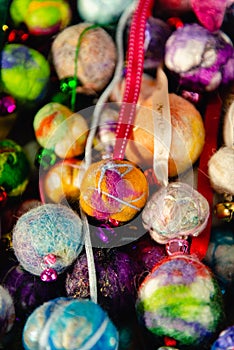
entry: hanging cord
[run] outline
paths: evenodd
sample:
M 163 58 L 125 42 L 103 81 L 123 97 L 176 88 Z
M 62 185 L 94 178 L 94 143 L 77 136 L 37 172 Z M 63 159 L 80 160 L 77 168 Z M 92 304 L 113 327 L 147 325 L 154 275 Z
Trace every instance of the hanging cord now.
M 144 59 L 144 49 L 145 33 L 146 21 L 151 12 L 151 9 L 153 4 L 153 0 L 140 0 L 132 18 L 128 43 L 127 62 L 126 85 L 119 115 L 116 133 L 116 141 L 113 156 L 114 159 L 123 159 L 127 143 L 131 135 L 131 133 L 135 116 L 136 106 L 139 96 L 143 71 Z

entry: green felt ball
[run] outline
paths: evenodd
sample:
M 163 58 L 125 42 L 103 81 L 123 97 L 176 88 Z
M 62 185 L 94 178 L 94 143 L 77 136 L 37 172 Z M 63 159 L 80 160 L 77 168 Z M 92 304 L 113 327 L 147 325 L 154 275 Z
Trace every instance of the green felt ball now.
M 25 101 L 37 101 L 44 97 L 47 87 L 50 75 L 50 67 L 45 57 L 38 51 L 21 44 L 6 44 L 3 49 L 1 60 L 1 79 L 2 89 L 16 98 Z
M 29 180 L 30 168 L 29 162 L 21 146 L 9 139 L 0 140 L 0 185 L 7 191 L 8 195 L 13 197 L 21 195 L 25 190 Z

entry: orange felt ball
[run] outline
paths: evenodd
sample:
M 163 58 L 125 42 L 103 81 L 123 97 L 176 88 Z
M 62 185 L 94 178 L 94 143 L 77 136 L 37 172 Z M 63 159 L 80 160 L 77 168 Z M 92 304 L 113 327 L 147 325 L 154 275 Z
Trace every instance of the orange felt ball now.
M 194 106 L 193 104 L 178 95 L 171 93 L 169 97 L 171 118 L 172 136 L 168 166 L 169 177 L 174 177 L 190 168 L 194 164 L 201 154 L 205 140 L 205 132 L 203 120 L 199 112 Z M 126 158 L 131 161 L 143 167 L 153 167 L 154 143 L 154 126 L 152 108 L 153 110 L 153 95 L 142 103 L 137 113 L 132 134 L 132 138 L 128 143 L 126 150 Z M 156 136 L 160 137 L 160 134 Z
M 92 164 L 85 173 L 80 186 L 80 206 L 86 214 L 98 220 L 115 220 L 121 223 L 127 222 L 137 215 L 145 205 L 148 197 L 148 184 L 145 176 L 141 170 L 129 161 L 121 160 L 103 160 Z

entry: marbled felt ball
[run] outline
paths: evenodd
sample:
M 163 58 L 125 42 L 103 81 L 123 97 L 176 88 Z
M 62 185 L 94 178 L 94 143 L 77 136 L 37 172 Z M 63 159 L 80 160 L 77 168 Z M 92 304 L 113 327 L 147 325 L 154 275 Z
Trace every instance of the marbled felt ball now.
M 44 56 L 38 51 L 21 44 L 6 44 L 2 50 L 1 61 L 1 83 L 3 91 L 10 94 L 17 99 L 24 101 L 40 101 L 45 95 L 50 75 L 50 67 L 48 62 Z
M 56 102 L 49 102 L 37 111 L 36 115 L 34 117 L 33 126 L 36 138 L 38 142 L 42 147 L 53 150 L 58 157 L 63 158 L 70 158 L 81 155 L 84 151 L 86 141 L 88 132 L 88 124 L 82 115 L 78 113 L 73 113 L 68 107 Z
M 213 33 L 196 23 L 192 23 L 179 28 L 170 36 L 166 43 L 165 52 L 165 64 L 167 68 L 177 76 L 180 85 L 193 91 L 212 91 L 218 88 L 222 84 L 227 84 L 234 79 L 233 63 L 234 61 L 234 49 L 230 39 L 221 30 Z
M 6 288 L 0 285 L 0 337 L 4 336 L 6 332 L 10 331 L 13 326 L 15 319 L 15 310 L 13 300 L 11 296 Z
M 171 118 L 172 137 L 171 142 L 170 153 L 168 163 L 168 174 L 170 178 L 178 175 L 189 169 L 198 159 L 202 151 L 205 141 L 205 129 L 201 114 L 192 103 L 181 97 L 173 93 L 169 93 L 169 98 Z M 154 92 L 147 100 L 143 101 L 136 115 L 132 135 L 132 139 L 128 142 L 126 150 L 126 158 L 143 167 L 153 167 L 154 147 L 154 115 L 151 110 L 155 110 L 155 105 Z M 158 131 L 158 136 L 160 139 L 160 132 Z
M 71 19 L 71 10 L 68 2 L 63 0 L 54 0 L 50 1 L 46 0 L 12 0 L 10 7 L 10 15 L 12 19 L 16 26 L 24 23 L 29 31 L 31 35 L 50 35 L 54 34 L 58 32 L 64 28 L 70 23 Z
M 44 204 L 27 212 L 19 218 L 13 230 L 13 249 L 18 260 L 25 270 L 36 275 L 40 275 L 48 267 L 53 269 L 58 273 L 62 272 L 73 263 L 81 251 L 83 246 L 82 229 L 82 221 L 71 209 L 63 205 L 55 204 Z M 51 263 L 48 263 L 48 258 L 52 258 Z
M 84 21 L 88 21 L 96 23 L 103 25 L 104 24 L 109 24 L 115 22 L 126 8 L 134 1 L 132 0 L 119 0 L 112 2 L 107 1 L 103 0 L 77 0 L 77 4 L 78 12 L 81 17 Z
M 85 173 L 80 186 L 80 206 L 86 214 L 98 220 L 115 220 L 121 223 L 127 222 L 137 215 L 145 205 L 148 195 L 148 184 L 143 172 L 131 162 L 123 160 L 103 160 L 92 164 Z
M 203 345 L 211 339 L 217 331 L 223 321 L 223 306 L 222 295 L 217 282 L 214 278 L 209 269 L 193 256 L 177 255 L 165 259 L 160 262 L 145 279 L 139 289 L 138 298 L 136 305 L 138 315 L 140 320 L 147 329 L 155 335 L 159 337 L 166 336 L 173 338 L 181 345 L 194 346 Z
M 211 350 L 224 350 L 233 349 L 234 345 L 234 326 L 230 326 L 221 332 L 218 338 L 212 345 Z
M 117 319 L 122 317 L 128 312 L 133 311 L 136 299 L 135 270 L 135 264 L 128 254 L 114 249 L 96 249 L 94 252 L 94 256 L 97 282 L 98 298 L 98 302 L 108 313 L 112 319 Z M 78 298 L 90 298 L 88 265 L 86 254 L 82 254 L 77 259 L 71 272 L 67 274 L 66 283 L 67 296 Z
M 21 195 L 25 190 L 29 180 L 30 171 L 30 167 L 29 162 L 21 146 L 12 140 L 8 139 L 0 140 L 0 184 L 7 192 L 8 196 L 12 196 L 12 197 Z
M 162 187 L 152 195 L 142 212 L 142 219 L 143 225 L 149 232 L 152 238 L 157 242 L 164 245 L 172 239 L 182 237 L 180 238 L 191 236 L 198 236 L 203 231 L 206 226 L 210 211 L 208 202 L 204 196 L 203 196 L 189 185 L 181 182 L 172 182 L 166 187 Z
M 76 77 L 81 86 L 79 91 L 93 93 L 101 91 L 109 82 L 114 72 L 116 61 L 116 48 L 113 40 L 106 30 L 100 27 L 90 28 L 93 24 L 83 22 L 66 28 L 57 35 L 52 44 L 51 49 L 53 63 L 57 74 L 60 80 L 65 78 Z
M 57 298 L 45 303 L 37 308 L 28 318 L 24 327 L 23 334 L 23 342 L 25 350 L 31 350 L 39 348 L 44 348 L 57 350 L 61 349 L 68 350 L 77 349 L 98 350 L 102 349 L 109 350 L 117 350 L 118 346 L 118 332 L 115 326 L 109 318 L 105 311 L 98 305 L 89 300 L 78 300 L 70 298 Z

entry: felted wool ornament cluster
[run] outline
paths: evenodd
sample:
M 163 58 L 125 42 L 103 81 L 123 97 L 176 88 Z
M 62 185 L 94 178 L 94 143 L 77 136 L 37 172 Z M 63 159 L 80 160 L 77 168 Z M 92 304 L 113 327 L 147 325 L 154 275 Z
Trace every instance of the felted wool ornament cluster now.
M 159 263 L 146 278 L 140 287 L 136 306 L 139 319 L 145 326 L 149 330 L 154 334 L 159 337 L 167 336 L 175 339 L 179 345 L 195 346 L 204 345 L 211 339 L 220 327 L 224 319 L 222 295 L 218 285 L 210 270 L 195 257 L 177 254 L 173 256 L 166 258 Z
M 32 350 L 40 347 L 41 348 L 49 347 L 54 350 L 65 349 L 78 349 L 97 350 L 101 349 L 110 350 L 117 350 L 118 346 L 118 331 L 108 316 L 99 305 L 89 300 L 78 300 L 71 298 L 58 298 L 49 301 L 38 307 L 28 318 L 23 331 L 23 342 L 25 350 Z
M 30 210 L 21 216 L 18 220 L 13 230 L 13 247 L 15 255 L 22 266 L 25 270 L 35 275 L 41 276 L 41 280 L 52 281 L 56 279 L 58 274 L 62 273 L 65 269 L 73 263 L 83 248 L 83 241 L 82 222 L 78 215 L 73 212 L 73 210 L 63 205 L 55 204 L 46 204 Z
M 57 156 L 61 158 L 70 158 L 81 155 L 84 151 L 86 141 L 88 132 L 88 124 L 82 115 L 78 113 L 73 113 L 68 107 L 56 102 L 50 102 L 38 110 L 34 118 L 33 125 L 37 142 L 43 147 L 54 151 Z
M 10 331 L 15 321 L 15 310 L 13 300 L 7 289 L 0 285 L 0 338 L 2 338 L 6 332 Z
M 83 22 L 78 24 L 67 27 L 57 35 L 52 44 L 51 49 L 53 64 L 59 79 L 74 77 L 82 85 L 80 91 L 94 93 L 101 91 L 109 82 L 113 74 L 116 62 L 116 48 L 113 40 L 106 30 L 100 27 L 91 27 L 94 25 Z M 78 50 L 76 45 L 80 46 Z M 80 40 L 80 45 L 78 44 Z
M 29 180 L 30 170 L 29 162 L 24 151 L 21 146 L 12 140 L 8 139 L 0 140 L 0 186 L 2 186 L 7 193 L 7 195 L 11 197 L 15 197 L 21 195 L 25 190 Z
M 22 44 L 15 44 L 6 44 L 1 53 L 1 87 L 3 91 L 10 94 L 17 99 L 24 102 L 34 101 L 34 102 L 42 100 L 45 96 L 47 90 L 50 74 L 50 67 L 48 62 L 44 56 L 38 51 Z
M 63 0 L 54 0 L 50 1 L 46 0 L 13 0 L 10 5 L 10 14 L 11 18 L 16 26 L 18 26 L 22 23 L 26 24 L 30 34 L 39 36 L 44 35 L 50 35 L 54 34 L 58 32 L 64 28 L 70 23 L 71 19 L 71 10 L 70 6 L 68 2 Z
M 120 223 L 124 223 L 129 221 L 138 214 L 145 205 L 148 195 L 148 184 L 143 172 L 131 162 L 122 160 L 101 160 L 101 161 L 91 164 L 85 173 L 80 186 L 80 206 L 86 214 L 98 220 L 109 221 L 115 220 Z

